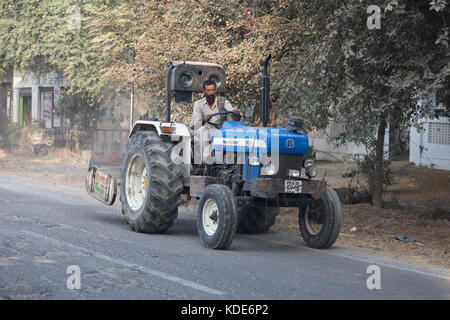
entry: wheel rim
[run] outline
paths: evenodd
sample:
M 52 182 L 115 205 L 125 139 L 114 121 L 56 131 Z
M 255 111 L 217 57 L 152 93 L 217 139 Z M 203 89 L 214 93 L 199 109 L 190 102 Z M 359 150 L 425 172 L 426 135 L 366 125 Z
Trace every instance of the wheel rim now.
M 305 213 L 305 221 L 306 227 L 309 233 L 313 235 L 315 235 L 319 234 L 322 229 L 324 225 L 324 219 L 325 217 L 323 209 L 319 201 L 314 201 L 312 205 L 313 209 L 312 211 L 309 205 L 308 208 L 307 206 Z
M 130 207 L 135 211 L 139 210 L 142 206 L 144 202 L 148 187 L 148 176 L 145 161 L 140 155 L 135 155 L 131 160 L 128 165 L 125 184 L 126 194 L 127 201 Z
M 217 229 L 219 222 L 219 216 L 218 207 L 216 201 L 213 199 L 207 199 L 203 207 L 202 214 L 202 219 L 203 227 L 207 235 L 210 236 L 214 235 Z

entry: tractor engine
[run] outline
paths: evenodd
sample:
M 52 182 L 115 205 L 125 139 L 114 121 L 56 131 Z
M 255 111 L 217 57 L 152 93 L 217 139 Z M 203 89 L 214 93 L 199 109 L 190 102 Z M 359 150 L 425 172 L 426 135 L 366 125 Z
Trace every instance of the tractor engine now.
M 216 164 L 225 164 L 228 169 L 230 165 L 238 165 L 242 170 L 242 182 L 250 182 L 257 177 L 267 177 L 287 179 L 300 179 L 303 173 L 307 178 L 311 178 L 316 175 L 316 171 L 313 161 L 304 159 L 309 147 L 308 137 L 299 126 L 293 128 L 290 124 L 287 129 L 279 128 L 248 127 L 237 121 L 226 121 L 221 129 L 214 134 L 212 144 Z

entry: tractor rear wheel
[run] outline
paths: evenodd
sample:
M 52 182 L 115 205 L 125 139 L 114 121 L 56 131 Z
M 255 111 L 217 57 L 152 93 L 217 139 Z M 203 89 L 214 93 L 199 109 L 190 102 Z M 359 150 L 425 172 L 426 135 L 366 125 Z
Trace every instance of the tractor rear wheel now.
M 276 216 L 278 216 L 280 212 L 280 208 L 272 207 L 246 207 L 244 208 L 239 208 L 238 215 L 238 223 L 237 232 L 246 234 L 259 233 L 263 233 L 268 231 L 275 223 Z
M 176 145 L 166 137 L 161 137 L 154 131 L 145 131 L 134 134 L 128 143 L 121 170 L 121 189 L 122 211 L 130 227 L 137 232 L 152 233 L 162 233 L 171 227 L 178 214 L 178 207 L 180 203 L 180 196 L 183 190 L 182 167 L 175 164 L 171 159 L 171 152 Z
M 336 192 L 332 188 L 327 187 L 326 191 L 319 199 L 315 200 L 313 199 L 310 205 L 305 204 L 299 207 L 299 224 L 300 232 L 307 246 L 314 248 L 318 248 L 322 249 L 330 247 L 336 240 L 339 234 L 342 223 L 342 208 L 340 200 Z

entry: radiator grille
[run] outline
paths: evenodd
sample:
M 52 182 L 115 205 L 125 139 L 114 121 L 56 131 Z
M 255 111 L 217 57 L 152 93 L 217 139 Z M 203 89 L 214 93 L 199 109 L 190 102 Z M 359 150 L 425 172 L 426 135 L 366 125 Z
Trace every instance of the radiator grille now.
M 283 154 L 279 155 L 279 169 L 276 175 L 270 176 L 267 177 L 280 178 L 288 178 L 288 170 L 291 169 L 299 170 L 301 172 L 304 156 L 305 155 L 293 154 Z

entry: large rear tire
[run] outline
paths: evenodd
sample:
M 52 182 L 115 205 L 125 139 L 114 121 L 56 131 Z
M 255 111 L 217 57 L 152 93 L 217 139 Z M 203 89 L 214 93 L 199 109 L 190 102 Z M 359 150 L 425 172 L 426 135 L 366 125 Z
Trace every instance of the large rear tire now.
M 182 167 L 175 164 L 171 159 L 171 152 L 176 145 L 166 137 L 160 137 L 156 132 L 146 131 L 134 134 L 128 143 L 121 170 L 121 189 L 122 211 L 130 227 L 137 232 L 152 233 L 162 233 L 171 227 L 178 214 L 178 207 L 181 201 L 180 196 L 183 190 L 183 182 Z
M 237 232 L 240 233 L 246 234 L 263 233 L 268 231 L 275 223 L 276 216 L 278 216 L 280 212 L 280 208 L 270 207 L 246 207 L 244 208 L 239 208 L 238 213 L 238 223 Z
M 197 210 L 197 226 L 201 241 L 207 247 L 214 249 L 225 249 L 231 244 L 236 232 L 237 224 L 237 208 L 236 201 L 232 192 L 227 186 L 218 184 L 213 184 L 206 187 L 198 203 Z
M 312 201 L 311 205 L 302 205 L 299 209 L 299 224 L 300 232 L 307 246 L 314 248 L 324 249 L 332 246 L 337 239 L 342 225 L 342 208 L 340 200 L 336 192 L 331 187 L 327 187 L 326 192 L 318 199 Z

